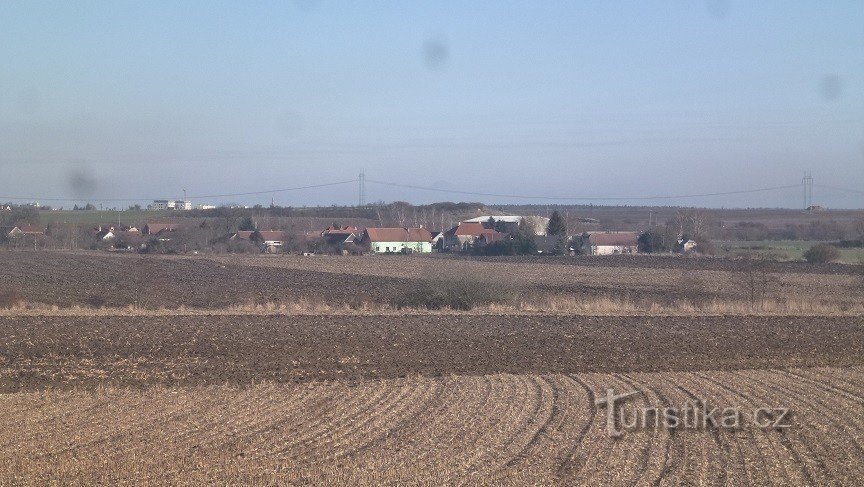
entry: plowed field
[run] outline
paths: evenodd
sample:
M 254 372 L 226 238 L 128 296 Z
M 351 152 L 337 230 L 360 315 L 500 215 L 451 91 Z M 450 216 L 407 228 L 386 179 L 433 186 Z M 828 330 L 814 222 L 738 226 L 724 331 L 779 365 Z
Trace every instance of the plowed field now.
M 6 433 L 0 442 L 0 476 L 11 483 L 42 484 L 111 485 L 148 483 L 161 485 L 228 484 L 356 485 L 455 484 L 508 485 L 768 485 L 859 484 L 864 481 L 864 387 L 864 370 L 858 367 L 840 370 L 835 368 L 610 374 L 492 375 L 472 377 L 414 378 L 287 385 L 262 384 L 240 389 L 214 386 L 203 388 L 30 393 L 0 396 L 0 423 Z M 750 408 L 782 405 L 794 411 L 788 429 L 767 429 L 750 426 L 734 430 L 654 428 L 626 431 L 617 439 L 607 435 L 605 410 L 593 403 L 609 389 L 642 391 L 637 402 L 659 406 L 683 404 L 696 397 L 714 406 Z
M 864 297 L 860 267 L 768 266 L 755 271 L 735 262 L 703 263 L 681 259 L 572 260 L 554 259 L 474 260 L 404 256 L 353 257 L 229 256 L 138 256 L 91 253 L 0 252 L 0 290 L 33 306 L 0 312 L 0 485 L 751 485 L 864 485 L 864 318 L 855 315 Z M 758 282 L 769 298 L 807 299 L 826 304 L 824 315 L 762 315 L 744 311 L 703 315 L 685 306 L 677 313 L 582 316 L 559 311 L 486 307 L 465 312 L 365 307 L 423 287 L 429 280 L 478 275 L 480 284 L 497 279 L 524 293 L 678 300 L 679 296 L 739 299 L 757 291 L 746 284 Z M 732 408 L 744 421 L 733 426 L 695 423 L 661 424 L 659 414 L 696 408 Z M 225 307 L 295 300 L 301 298 L 343 303 L 340 307 L 285 308 Z M 627 394 L 611 408 L 602 402 L 613 394 Z M 86 307 L 59 311 L 44 305 Z

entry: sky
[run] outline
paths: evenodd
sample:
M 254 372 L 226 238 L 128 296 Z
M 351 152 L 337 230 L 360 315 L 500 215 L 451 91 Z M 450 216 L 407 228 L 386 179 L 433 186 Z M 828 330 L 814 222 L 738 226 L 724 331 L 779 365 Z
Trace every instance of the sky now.
M 864 1 L 745 1 L 437 1 L 433 2 L 304 0 L 264 2 L 172 1 L 36 2 L 0 1 L 0 201 L 21 197 L 56 206 L 73 205 L 47 198 L 147 200 L 189 197 L 196 203 L 308 205 L 357 204 L 358 183 L 254 195 L 218 196 L 350 181 L 365 170 L 367 201 L 483 201 L 491 203 L 555 202 L 533 197 L 564 198 L 559 203 L 660 204 L 717 207 L 802 207 L 802 176 L 813 173 L 813 202 L 831 208 L 864 208 Z M 628 198 L 728 192 L 794 186 L 756 193 L 656 200 L 575 200 L 579 198 Z M 105 207 L 125 206 L 135 201 L 104 201 Z M 385 185 L 380 182 L 432 188 L 439 191 Z M 481 196 L 446 191 L 475 192 L 510 196 Z

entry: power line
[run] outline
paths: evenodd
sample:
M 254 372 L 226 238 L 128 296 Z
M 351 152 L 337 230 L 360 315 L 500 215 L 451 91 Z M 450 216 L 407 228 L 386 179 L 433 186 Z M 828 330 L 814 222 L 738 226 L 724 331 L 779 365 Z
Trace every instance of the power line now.
M 243 196 L 275 193 L 309 189 L 342 185 L 357 182 L 356 178 L 349 180 L 311 185 L 288 188 L 272 190 L 257 191 L 240 193 L 222 194 L 210 195 L 190 196 L 190 199 L 194 199 L 215 198 L 224 197 Z
M 237 193 L 206 195 L 197 195 L 189 196 L 189 199 L 197 199 L 216 198 L 268 194 L 326 187 L 354 183 L 357 179 L 342 181 L 278 189 Z M 130 202 L 151 200 L 155 200 L 160 198 L 125 198 L 115 199 L 73 198 L 41 197 L 20 197 L 0 196 L 0 200 L 48 201 L 67 202 L 79 201 L 96 202 Z
M 837 191 L 841 191 L 846 192 L 857 194 L 864 194 L 864 191 L 847 188 L 833 186 L 818 184 L 812 184 L 813 187 L 829 189 Z
M 603 197 L 594 196 L 588 197 L 569 197 L 509 194 L 463 191 L 404 184 L 394 183 L 369 179 L 365 181 L 388 186 L 436 192 L 477 196 L 495 197 L 519 199 L 558 200 L 587 201 L 614 201 L 637 200 L 661 200 L 705 197 L 755 193 L 795 188 L 800 188 L 801 184 L 779 186 L 745 190 L 695 194 L 669 195 L 643 196 L 621 197 L 623 196 Z

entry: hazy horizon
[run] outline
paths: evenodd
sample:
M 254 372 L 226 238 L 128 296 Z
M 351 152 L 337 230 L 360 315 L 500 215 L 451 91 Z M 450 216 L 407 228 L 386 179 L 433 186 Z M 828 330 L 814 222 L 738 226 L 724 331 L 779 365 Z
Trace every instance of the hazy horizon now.
M 792 186 L 767 192 L 654 201 L 557 201 L 562 204 L 677 205 L 712 207 L 801 207 L 804 172 L 814 175 L 813 202 L 831 208 L 863 208 L 864 200 L 864 2 L 799 3 L 701 2 L 530 2 L 345 3 L 307 0 L 245 4 L 206 2 L 3 2 L 0 8 L 0 160 L 0 202 L 10 198 L 73 198 L 80 202 L 120 198 L 140 201 L 196 196 L 255 192 L 351 180 L 365 169 L 367 201 L 471 201 L 545 204 L 543 200 L 469 195 L 457 192 L 573 198 L 687 195 Z M 357 184 L 352 183 L 293 192 L 198 199 L 194 203 L 222 203 L 300 205 L 356 204 Z M 382 185 L 376 181 L 457 191 L 449 193 Z M 71 208 L 73 201 L 45 203 Z

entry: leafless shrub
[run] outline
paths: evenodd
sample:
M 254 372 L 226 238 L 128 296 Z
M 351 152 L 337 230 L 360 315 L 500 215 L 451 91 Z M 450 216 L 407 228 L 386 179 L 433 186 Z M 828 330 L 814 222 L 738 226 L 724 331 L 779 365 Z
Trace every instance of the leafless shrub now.
M 423 308 L 435 310 L 440 309 L 469 310 L 479 306 L 485 306 L 496 304 L 514 303 L 518 295 L 515 289 L 500 280 L 486 280 L 476 276 L 466 274 L 459 277 L 447 279 L 435 278 L 425 280 L 421 286 L 402 295 L 393 300 L 392 305 L 397 308 Z
M 85 298 L 84 303 L 93 308 L 103 308 L 107 304 L 107 300 L 104 296 L 96 294 L 90 294 Z
M 761 310 L 765 307 L 768 290 L 773 281 L 764 264 L 761 260 L 747 259 L 745 269 L 743 283 L 752 310 Z

